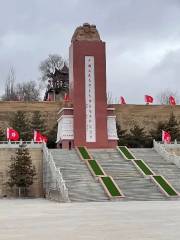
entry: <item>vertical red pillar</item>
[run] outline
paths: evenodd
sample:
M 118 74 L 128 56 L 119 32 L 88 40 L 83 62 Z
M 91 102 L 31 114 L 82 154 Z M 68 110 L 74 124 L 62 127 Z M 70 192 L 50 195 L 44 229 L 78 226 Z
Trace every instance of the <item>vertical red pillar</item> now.
M 100 148 L 115 147 L 118 141 L 114 140 L 108 140 L 107 123 L 107 111 L 106 88 L 106 65 L 105 46 L 105 42 L 101 41 L 98 33 L 94 25 L 84 24 L 83 27 L 78 27 L 73 36 L 70 48 L 70 98 L 72 99 L 74 112 L 74 146 L 86 146 L 90 148 Z

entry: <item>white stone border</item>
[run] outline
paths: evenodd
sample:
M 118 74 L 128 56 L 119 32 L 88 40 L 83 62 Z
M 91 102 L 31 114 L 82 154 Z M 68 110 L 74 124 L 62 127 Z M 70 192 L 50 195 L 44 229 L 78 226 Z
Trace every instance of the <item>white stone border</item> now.
M 0 148 L 19 148 L 20 145 L 23 145 L 24 147 L 31 148 L 42 148 L 43 146 L 43 142 L 34 142 L 33 140 L 29 141 L 25 141 L 19 140 L 21 141 L 0 141 Z
M 59 115 L 62 111 L 67 110 L 73 110 L 73 108 L 69 107 L 64 107 L 60 109 L 58 113 Z
M 172 144 L 162 144 L 159 142 L 155 142 L 157 141 L 153 140 L 153 146 L 155 151 L 162 157 L 167 161 L 171 163 L 174 163 L 179 169 L 180 167 L 180 156 L 174 155 L 176 154 L 171 154 L 170 152 L 166 151 L 166 147 L 168 148 L 173 147 L 171 148 L 175 148 L 179 147 L 180 149 L 180 145 L 176 144 L 178 143 Z
M 65 202 L 70 202 L 68 190 L 66 186 L 65 180 L 63 178 L 62 174 L 60 170 L 60 168 L 56 168 L 56 166 L 52 155 L 49 151 L 45 143 L 43 145 L 43 164 L 45 168 L 49 168 L 52 172 L 52 175 L 55 179 L 55 186 L 57 190 L 61 193 L 62 199 L 58 199 Z M 45 176 L 43 176 L 43 180 L 45 189 L 47 193 L 50 191 L 51 191 L 51 189 L 47 189 L 47 185 L 45 183 Z M 47 172 L 47 169 L 46 170 Z

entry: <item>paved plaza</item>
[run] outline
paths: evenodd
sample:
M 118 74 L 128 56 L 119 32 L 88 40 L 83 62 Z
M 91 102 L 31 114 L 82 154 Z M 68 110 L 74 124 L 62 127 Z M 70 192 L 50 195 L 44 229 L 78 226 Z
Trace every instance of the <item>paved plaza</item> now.
M 180 239 L 180 201 L 148 202 L 117 202 L 83 203 L 69 203 L 63 204 L 47 201 L 49 200 L 37 199 L 35 200 L 0 200 L 0 239 L 3 240 L 57 240 L 83 240 L 87 239 L 91 240 L 95 239 L 112 240 L 120 239 L 125 240 L 144 240 L 148 239 L 159 240 L 163 239 L 164 240 L 176 240 Z

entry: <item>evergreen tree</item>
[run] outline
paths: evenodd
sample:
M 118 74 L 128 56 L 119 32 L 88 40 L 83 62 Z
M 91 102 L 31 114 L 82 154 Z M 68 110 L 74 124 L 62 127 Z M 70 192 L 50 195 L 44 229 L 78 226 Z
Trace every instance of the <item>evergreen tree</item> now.
M 10 126 L 17 131 L 18 131 L 19 135 L 20 135 L 20 139 L 24 140 L 25 141 L 32 140 L 32 129 L 31 131 L 29 121 L 24 111 L 17 111 L 14 115 L 10 122 Z
M 150 135 L 152 140 L 156 139 L 154 140 L 158 141 L 162 141 L 162 130 L 166 130 L 164 131 L 168 130 L 166 128 L 166 123 L 161 121 L 159 121 L 154 129 L 150 130 Z
M 32 132 L 32 139 L 33 137 L 33 130 L 41 131 L 39 132 L 43 134 L 44 135 L 48 134 L 47 133 L 46 130 L 45 121 L 42 116 L 40 112 L 41 111 L 34 111 L 32 117 L 30 124 L 30 125 Z
M 179 140 L 180 138 L 180 127 L 178 121 L 177 121 L 175 116 L 173 112 L 170 115 L 168 122 L 166 124 L 166 131 L 170 132 L 171 138 L 171 140 L 175 140 L 175 139 Z
M 150 141 L 149 137 L 146 133 L 144 129 L 144 128 L 139 127 L 137 124 L 133 124 L 135 125 L 130 129 L 130 134 L 129 134 L 126 136 L 127 142 L 129 147 L 136 148 L 150 147 Z
M 126 134 L 127 130 L 122 130 L 121 126 L 119 122 L 116 122 L 117 135 L 119 139 L 118 141 L 118 145 L 120 146 L 128 144 L 127 143 L 126 138 Z
M 31 156 L 30 155 L 28 149 L 21 146 L 18 149 L 16 152 L 16 156 L 12 156 L 11 159 L 11 163 L 9 167 L 8 173 L 9 177 L 7 184 L 12 188 L 14 187 L 18 188 L 18 194 L 20 198 L 22 191 L 23 189 L 26 196 L 27 192 L 27 191 L 29 187 L 29 186 L 33 184 L 34 177 L 36 174 L 35 168 L 32 164 Z
M 154 129 L 150 131 L 151 138 L 156 140 L 157 141 L 162 141 L 162 130 L 167 131 L 169 132 L 171 136 L 171 140 L 175 140 L 175 139 L 179 140 L 180 138 L 180 131 L 179 122 L 177 121 L 175 116 L 173 112 L 170 115 L 169 120 L 165 122 L 160 121 Z
M 6 137 L 4 132 L 0 126 L 0 141 L 6 141 Z
M 47 146 L 49 148 L 56 148 L 56 144 L 57 134 L 57 124 L 55 124 L 53 128 L 49 131 L 47 135 L 48 139 Z

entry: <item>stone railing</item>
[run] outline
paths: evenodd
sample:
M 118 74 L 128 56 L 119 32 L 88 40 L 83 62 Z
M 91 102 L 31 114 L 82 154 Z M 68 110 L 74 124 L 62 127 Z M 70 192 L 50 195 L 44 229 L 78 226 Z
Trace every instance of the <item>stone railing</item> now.
M 178 167 L 180 168 L 180 156 L 178 156 L 173 153 L 168 152 L 166 149 L 171 148 L 180 148 L 180 143 L 179 145 L 176 141 L 173 143 L 167 144 L 163 144 L 160 142 L 156 142 L 154 139 L 153 144 L 153 146 L 157 153 L 161 156 L 166 160 L 171 163 L 173 163 Z
M 43 158 L 44 168 L 43 175 L 44 181 L 43 179 L 44 187 L 47 197 L 52 199 L 55 200 L 63 202 L 70 202 L 69 196 L 68 194 L 68 190 L 64 181 L 61 173 L 59 168 L 56 168 L 55 162 L 54 162 L 52 154 L 49 151 L 45 143 L 43 143 Z
M 23 146 L 29 148 L 42 148 L 43 143 L 41 142 L 34 142 L 33 140 L 31 141 L 25 141 L 19 140 L 21 141 L 0 141 L 0 148 L 18 148 L 19 146 Z

